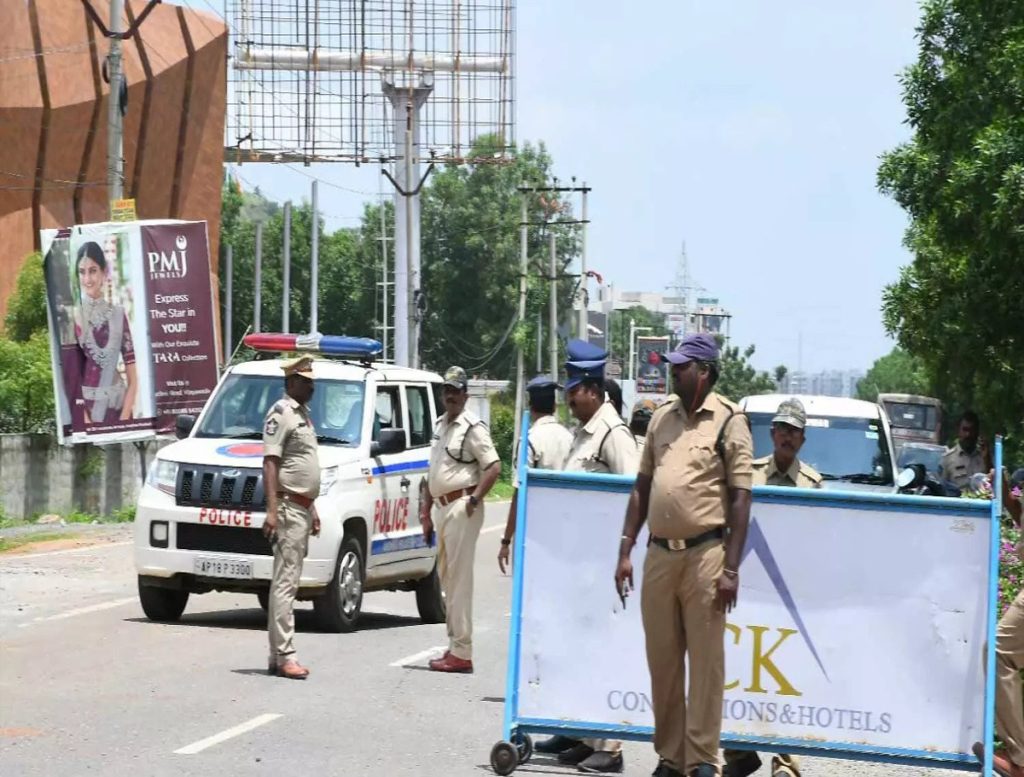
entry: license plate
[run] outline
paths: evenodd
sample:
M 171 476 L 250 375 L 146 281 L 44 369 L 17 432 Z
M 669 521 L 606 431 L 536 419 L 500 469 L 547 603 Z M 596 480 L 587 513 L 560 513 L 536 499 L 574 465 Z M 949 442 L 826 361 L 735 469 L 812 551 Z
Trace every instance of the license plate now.
M 200 576 L 243 579 L 253 579 L 253 561 L 203 557 L 194 559 L 194 573 Z

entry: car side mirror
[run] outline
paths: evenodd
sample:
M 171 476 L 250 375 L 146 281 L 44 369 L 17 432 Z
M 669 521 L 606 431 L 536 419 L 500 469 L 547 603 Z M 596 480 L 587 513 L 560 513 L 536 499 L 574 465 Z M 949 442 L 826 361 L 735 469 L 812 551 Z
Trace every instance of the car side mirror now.
M 180 414 L 176 416 L 175 425 L 175 434 L 178 440 L 183 439 L 189 436 L 194 426 L 196 420 L 195 416 L 184 414 Z
M 372 442 L 371 445 L 370 455 L 375 458 L 381 455 L 388 455 L 401 453 L 406 450 L 406 446 L 405 433 L 404 429 L 384 429 L 380 431 L 379 439 Z

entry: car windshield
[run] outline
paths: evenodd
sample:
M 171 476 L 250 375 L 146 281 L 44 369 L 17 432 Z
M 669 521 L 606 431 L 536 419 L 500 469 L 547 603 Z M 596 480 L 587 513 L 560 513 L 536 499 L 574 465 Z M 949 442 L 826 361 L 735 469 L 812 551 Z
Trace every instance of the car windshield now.
M 929 472 L 938 474 L 940 470 L 941 460 L 946 449 L 940 446 L 919 447 L 905 444 L 899 451 L 897 459 L 899 471 L 912 464 L 917 463 L 923 464 Z
M 272 404 L 283 397 L 283 381 L 282 377 L 233 374 L 227 377 L 216 394 L 195 435 L 206 438 L 261 439 L 265 416 Z M 322 379 L 316 381 L 314 394 L 309 404 L 310 411 L 320 444 L 359 445 L 363 423 L 364 384 L 360 382 Z
M 907 429 L 923 431 L 935 431 L 938 426 L 938 408 L 932 405 L 916 403 L 886 402 L 885 406 L 890 422 L 893 428 Z
M 836 417 L 808 417 L 804 444 L 798 455 L 799 459 L 813 467 L 827 480 L 843 479 L 858 482 L 885 484 L 893 484 L 891 455 L 879 419 Z M 774 447 L 770 436 L 772 413 L 748 413 L 751 423 L 755 457 L 771 456 Z

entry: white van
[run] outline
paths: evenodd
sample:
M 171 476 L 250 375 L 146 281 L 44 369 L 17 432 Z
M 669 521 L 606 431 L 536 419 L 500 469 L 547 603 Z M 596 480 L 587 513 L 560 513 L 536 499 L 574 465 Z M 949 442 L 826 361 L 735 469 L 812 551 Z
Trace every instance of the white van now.
M 425 623 L 444 622 L 445 607 L 436 569 L 436 549 L 425 542 L 419 519 L 419 485 L 427 470 L 434 421 L 443 410 L 440 399 L 442 379 L 433 373 L 377 363 L 315 359 L 315 391 L 309 405 L 318 435 L 322 486 L 316 505 L 322 523 L 321 535 L 310 539 L 297 598 L 312 601 L 321 627 L 336 632 L 353 630 L 358 620 L 364 592 L 386 589 L 415 592 L 419 614 Z M 283 396 L 284 382 L 280 359 L 262 359 L 233 366 L 224 375 L 198 418 L 178 417 L 178 441 L 159 451 L 139 498 L 135 523 L 135 555 L 139 595 L 144 612 L 151 620 L 172 621 L 180 617 L 191 594 L 219 591 L 250 592 L 266 607 L 273 560 L 271 545 L 261 532 L 266 509 L 262 471 L 262 432 L 264 417 L 271 405 Z
M 888 418 L 880 406 L 874 403 L 848 398 L 811 395 L 795 395 L 803 403 L 807 416 L 804 444 L 797 457 L 810 465 L 823 476 L 823 488 L 855 490 L 892 491 L 894 487 L 894 451 Z M 771 455 L 774 449 L 770 434 L 771 422 L 780 403 L 794 395 L 767 394 L 744 397 L 739 404 L 751 421 L 755 459 Z

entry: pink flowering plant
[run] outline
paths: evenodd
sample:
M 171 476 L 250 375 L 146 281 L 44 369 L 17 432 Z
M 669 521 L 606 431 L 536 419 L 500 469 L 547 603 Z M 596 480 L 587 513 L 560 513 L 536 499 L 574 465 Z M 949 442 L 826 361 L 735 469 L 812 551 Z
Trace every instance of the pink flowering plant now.
M 1004 510 L 1004 519 L 1001 524 L 1001 533 L 999 554 L 1000 572 L 998 599 L 998 612 L 1001 616 L 1013 601 L 1024 585 L 1024 562 L 1016 550 L 1021 538 L 1021 530 L 1009 518 L 1009 514 Z M 962 493 L 962 497 L 989 500 L 993 498 L 992 484 L 988 478 L 976 477 Z M 1019 500 L 1021 496 L 1021 489 L 1018 485 L 1011 490 L 1012 497 Z
M 1004 522 L 1001 533 L 1000 552 L 1000 573 L 998 599 L 999 606 L 997 611 L 1002 615 L 1013 601 L 1024 584 L 1024 563 L 1018 555 L 1016 548 L 1020 538 L 1020 529 Z

